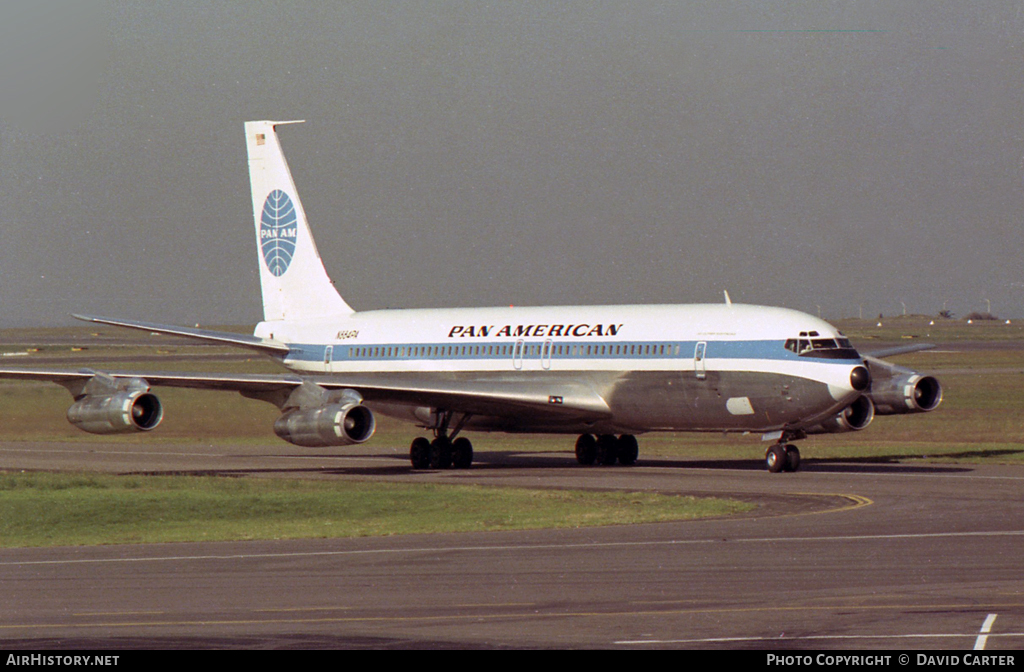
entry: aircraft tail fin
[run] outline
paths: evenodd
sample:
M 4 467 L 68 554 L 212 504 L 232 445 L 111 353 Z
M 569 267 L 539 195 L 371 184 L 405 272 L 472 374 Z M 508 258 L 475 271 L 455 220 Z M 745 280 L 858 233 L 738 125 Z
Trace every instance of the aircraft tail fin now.
M 276 133 L 276 126 L 296 122 L 248 121 L 245 126 L 254 219 L 265 321 L 302 320 L 351 315 L 354 311 L 342 298 L 325 270 L 311 233 L 306 216 Z

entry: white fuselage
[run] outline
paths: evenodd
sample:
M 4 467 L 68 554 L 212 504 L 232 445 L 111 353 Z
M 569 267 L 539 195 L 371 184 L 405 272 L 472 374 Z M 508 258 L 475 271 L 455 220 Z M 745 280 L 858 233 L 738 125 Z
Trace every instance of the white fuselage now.
M 863 362 L 849 349 L 840 357 L 809 357 L 785 346 L 813 333 L 817 340 L 843 338 L 823 320 L 793 310 L 734 304 L 482 308 L 366 311 L 326 322 L 263 322 L 255 335 L 288 343 L 292 350 L 282 363 L 295 371 L 310 374 L 367 374 L 455 380 L 512 388 L 519 384 L 584 382 L 607 401 L 613 413 L 610 429 L 637 431 L 661 429 L 762 430 L 813 423 L 840 410 L 859 395 L 850 382 L 851 370 Z M 516 422 L 477 420 L 479 427 L 521 431 L 580 431 L 574 424 L 555 430 L 545 421 L 538 425 L 525 416 Z

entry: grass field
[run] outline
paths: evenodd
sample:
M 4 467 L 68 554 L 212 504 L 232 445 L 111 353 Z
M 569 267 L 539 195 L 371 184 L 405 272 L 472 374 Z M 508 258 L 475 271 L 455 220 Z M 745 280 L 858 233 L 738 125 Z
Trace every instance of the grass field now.
M 1024 320 L 1016 320 L 1007 325 L 1005 320 L 984 320 L 968 321 L 916 315 L 867 320 L 851 319 L 829 321 L 861 346 L 866 351 L 871 350 L 871 341 L 898 342 L 913 342 L 917 340 L 940 344 L 974 341 L 989 342 L 1018 342 L 1024 344 Z
M 754 507 L 748 504 L 722 499 L 671 496 L 652 493 L 591 492 L 469 486 L 204 477 L 120 476 L 91 474 L 0 473 L 0 547 L 265 539 L 354 537 L 437 532 L 461 532 L 572 527 L 656 522 L 728 515 Z

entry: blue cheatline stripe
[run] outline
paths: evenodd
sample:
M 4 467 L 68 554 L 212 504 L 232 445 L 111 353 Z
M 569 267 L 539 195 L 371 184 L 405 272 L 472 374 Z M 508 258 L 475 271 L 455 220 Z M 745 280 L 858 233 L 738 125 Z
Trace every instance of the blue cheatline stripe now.
M 610 360 L 693 359 L 698 341 L 622 341 L 599 343 L 589 343 L 529 340 L 519 345 L 515 342 L 472 344 L 446 342 L 424 343 L 390 343 L 367 345 L 348 345 L 290 344 L 291 349 L 285 360 L 298 361 L 324 361 L 327 347 L 333 347 L 332 361 L 450 361 L 454 360 L 505 361 L 513 357 L 529 359 L 541 358 L 564 361 L 593 360 Z M 761 341 L 700 341 L 706 343 L 705 359 L 749 359 L 807 361 L 817 361 L 834 364 L 846 360 L 804 358 L 784 347 L 785 340 L 765 340 Z

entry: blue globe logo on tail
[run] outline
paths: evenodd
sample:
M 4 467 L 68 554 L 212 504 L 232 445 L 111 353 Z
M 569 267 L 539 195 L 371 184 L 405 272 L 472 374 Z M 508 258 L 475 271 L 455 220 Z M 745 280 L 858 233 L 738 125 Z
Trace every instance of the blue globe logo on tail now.
M 294 255 L 298 231 L 296 210 L 292 201 L 284 191 L 276 189 L 267 196 L 262 210 L 260 233 L 260 243 L 263 256 L 269 271 L 276 277 L 282 276 L 287 270 Z

